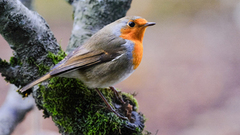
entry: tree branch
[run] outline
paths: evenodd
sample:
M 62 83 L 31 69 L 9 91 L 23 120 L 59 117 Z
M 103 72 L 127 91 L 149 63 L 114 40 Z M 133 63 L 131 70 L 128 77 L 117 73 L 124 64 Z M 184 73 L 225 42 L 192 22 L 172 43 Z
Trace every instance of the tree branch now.
M 0 134 L 3 135 L 10 135 L 14 129 L 17 125 L 17 124 L 21 122 L 25 116 L 26 113 L 30 111 L 33 107 L 34 103 L 33 98 L 30 97 L 26 100 L 22 100 L 22 97 L 16 91 L 17 88 L 12 85 L 11 86 L 8 93 L 8 94 L 4 103 L 1 107 L 0 110 Z
M 13 131 L 17 125 L 19 123 L 22 121 L 26 114 L 28 112 L 33 109 L 34 101 L 32 97 L 27 98 L 27 100 L 22 100 L 22 99 L 21 95 L 17 94 L 16 91 L 17 88 L 12 85 L 11 84 L 10 90 L 9 88 L 8 94 L 3 104 L 0 109 L 0 134 L 6 135 L 10 135 Z M 3 76 L 6 76 L 6 80 L 14 80 L 14 76 L 15 78 L 17 76 L 13 74 L 16 72 L 12 70 L 16 69 L 20 67 L 16 67 L 14 68 L 11 66 L 15 66 L 17 65 L 18 61 L 16 58 L 12 57 L 11 61 L 12 65 L 5 61 L 3 61 L 0 57 L 0 70 Z M 23 2 L 25 6 L 31 9 L 32 9 L 32 1 L 30 0 L 22 0 L 22 4 Z M 12 63 L 17 63 L 15 64 Z
M 94 0 L 68 0 L 68 1 L 73 7 L 74 21 L 72 33 L 66 52 L 70 52 L 76 48 L 81 45 L 90 37 L 95 33 L 106 25 L 116 20 L 125 16 L 127 11 L 130 7 L 132 0 L 117 0 L 119 1 L 113 0 L 100 0 L 102 1 Z
M 114 114 L 106 109 L 103 102 L 94 90 L 87 88 L 80 80 L 55 77 L 46 82 L 44 82 L 40 85 L 34 87 L 33 92 L 33 96 L 38 108 L 44 110 L 44 116 L 47 117 L 51 116 L 53 120 L 58 127 L 60 132 L 65 135 L 76 134 L 124 134 L 141 133 L 144 127 L 144 118 L 142 114 L 137 113 L 138 107 L 137 101 L 131 94 L 123 93 L 123 99 L 132 105 L 125 106 L 118 102 L 114 97 L 113 92 L 108 89 L 101 89 L 101 91 L 110 103 L 115 107 L 117 111 L 123 114 L 126 113 L 124 109 L 128 107 L 132 108 L 132 112 L 129 113 L 130 121 L 123 120 L 119 118 Z M 0 0 L 0 32 L 10 45 L 10 46 L 14 51 L 14 57 L 12 57 L 9 63 L 0 59 L 0 71 L 7 81 L 18 86 L 23 86 L 49 71 L 50 67 L 60 61 L 65 57 L 65 53 L 61 50 L 47 24 L 43 18 L 35 12 L 29 10 L 21 4 L 20 0 Z M 113 0 L 68 0 L 68 2 L 74 6 L 74 24 L 71 38 L 67 50 L 68 52 L 74 49 L 80 45 L 93 34 L 107 24 L 121 17 L 125 16 L 126 12 L 130 8 L 131 0 L 121 0 L 117 1 Z
M 4 65 L 0 64 L 0 71 L 5 78 L 6 76 L 6 81 L 16 85 L 17 87 L 25 85 L 42 75 L 39 71 L 40 68 L 45 66 L 50 67 L 54 65 L 53 60 L 47 57 L 49 52 L 56 54 L 61 50 L 55 38 L 50 30 L 48 25 L 45 21 L 40 15 L 35 12 L 28 9 L 18 0 L 0 0 L 0 33 L 4 38 L 10 45 L 10 46 L 14 51 L 14 57 L 10 61 L 10 63 L 0 60 Z

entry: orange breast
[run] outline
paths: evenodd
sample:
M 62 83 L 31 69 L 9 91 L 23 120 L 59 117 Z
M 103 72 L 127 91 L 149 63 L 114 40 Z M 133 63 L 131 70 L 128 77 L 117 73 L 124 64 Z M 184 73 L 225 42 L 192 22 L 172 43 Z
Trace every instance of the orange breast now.
M 133 63 L 134 67 L 132 68 L 136 69 L 139 65 L 142 59 L 143 53 L 143 46 L 141 42 L 134 42 L 135 44 L 134 48 L 132 52 L 133 59 Z
M 143 54 L 143 48 L 142 41 L 134 38 L 128 38 L 131 36 L 127 36 L 127 39 L 126 36 L 122 35 L 119 37 L 123 37 L 125 39 L 131 40 L 134 44 L 133 51 L 132 49 L 132 53 L 133 61 L 132 59 L 133 65 L 134 67 L 132 68 L 136 69 L 139 65 L 141 62 Z

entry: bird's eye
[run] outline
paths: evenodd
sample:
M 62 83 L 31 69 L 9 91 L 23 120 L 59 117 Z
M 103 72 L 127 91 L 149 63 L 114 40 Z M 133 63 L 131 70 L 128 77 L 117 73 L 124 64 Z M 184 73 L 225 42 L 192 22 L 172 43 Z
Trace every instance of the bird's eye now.
M 129 22 L 128 24 L 130 27 L 134 27 L 135 25 L 135 23 L 134 22 Z

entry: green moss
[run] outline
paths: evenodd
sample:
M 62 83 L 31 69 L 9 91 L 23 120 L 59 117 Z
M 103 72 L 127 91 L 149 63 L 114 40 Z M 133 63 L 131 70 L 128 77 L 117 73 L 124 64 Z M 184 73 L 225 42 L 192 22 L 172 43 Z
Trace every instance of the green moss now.
M 43 99 L 43 106 L 51 115 L 54 122 L 66 133 L 82 133 L 87 135 L 98 134 L 118 134 L 124 123 L 121 119 L 111 112 L 106 111 L 106 108 L 104 103 L 98 95 L 93 89 L 89 89 L 85 86 L 79 81 L 75 79 L 62 78 L 58 77 L 53 77 L 55 78 L 50 79 L 50 82 L 48 86 L 48 90 L 45 90 L 45 87 L 41 86 L 40 87 Z M 112 102 L 108 99 L 110 99 L 113 94 L 111 90 L 105 89 L 99 90 L 106 96 L 109 102 Z
M 27 59 L 27 63 L 29 63 L 31 65 L 35 64 L 35 60 L 36 61 L 33 57 L 28 57 Z
M 0 68 L 9 68 L 11 65 L 13 67 L 18 65 L 21 66 L 22 64 L 21 60 L 15 57 L 11 57 L 10 60 L 10 62 L 5 61 L 7 60 L 2 60 L 0 57 Z
M 36 64 L 35 59 L 31 57 L 29 57 L 28 62 L 30 64 L 34 64 L 38 67 L 38 71 L 40 75 L 41 76 L 46 74 L 51 69 L 52 68 L 48 66 L 43 64 L 44 63 L 40 64 Z M 56 55 L 51 52 L 48 53 L 47 57 L 51 59 L 53 61 L 54 65 L 55 65 L 61 61 L 62 60 L 63 60 L 66 55 L 66 54 L 61 48 L 60 50 L 57 55 Z
M 6 60 L 2 60 L 0 57 L 0 66 L 2 67 L 9 66 L 9 64 Z
M 10 65 L 13 66 L 20 65 L 21 67 L 22 63 L 21 60 L 15 57 L 11 57 L 10 60 Z
M 40 76 L 42 76 L 46 74 L 48 72 L 49 72 L 50 69 L 51 68 L 43 64 L 42 64 L 37 65 L 36 63 L 36 65 L 38 68 L 38 72 Z
M 18 65 L 22 65 L 21 61 L 17 58 L 15 57 L 11 57 L 10 60 L 10 62 L 8 62 L 5 60 L 0 59 L 0 67 L 1 75 L 4 77 L 5 81 L 16 85 L 17 86 L 21 85 L 20 84 L 19 79 L 15 77 L 8 74 L 8 70 L 12 68 L 11 67 L 17 66 Z
M 65 58 L 66 54 L 61 48 L 60 50 L 57 55 L 56 55 L 51 52 L 49 52 L 47 57 L 52 59 L 52 60 L 55 65 Z

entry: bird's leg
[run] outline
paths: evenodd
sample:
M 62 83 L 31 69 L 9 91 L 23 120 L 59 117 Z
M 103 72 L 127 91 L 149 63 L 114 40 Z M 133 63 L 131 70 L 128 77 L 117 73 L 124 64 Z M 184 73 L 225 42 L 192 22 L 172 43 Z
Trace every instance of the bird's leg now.
M 96 90 L 98 94 L 102 99 L 107 106 L 108 109 L 114 113 L 119 117 L 123 119 L 128 120 L 128 118 L 126 117 L 121 116 L 120 114 L 116 112 L 116 109 L 115 111 L 107 101 L 103 94 L 96 88 L 95 90 Z
M 110 88 L 114 93 L 117 99 L 123 104 L 125 104 L 125 103 L 122 98 L 119 94 L 119 90 L 118 92 L 112 85 Z
M 135 120 L 135 119 L 131 117 L 132 112 L 133 110 L 132 106 L 129 102 L 128 99 L 125 103 L 124 100 L 123 101 L 122 96 L 118 93 L 121 93 L 115 89 L 115 88 L 111 86 L 110 88 L 114 93 L 116 97 L 122 104 L 121 110 L 123 111 L 125 116 L 129 119 L 129 121 L 133 123 Z

